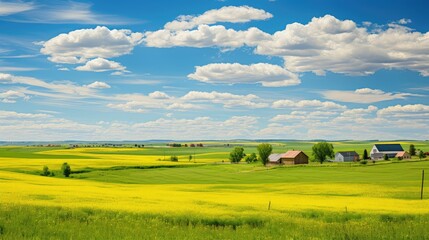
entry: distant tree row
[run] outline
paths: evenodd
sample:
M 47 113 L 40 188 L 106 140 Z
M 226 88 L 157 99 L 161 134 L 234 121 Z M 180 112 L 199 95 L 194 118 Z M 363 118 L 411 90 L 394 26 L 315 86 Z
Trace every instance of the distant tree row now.
M 173 143 L 169 143 L 165 146 L 172 147 L 188 147 L 188 145 L 188 144 Z M 203 147 L 203 144 L 202 143 L 194 144 L 193 143 L 189 145 L 189 147 Z
M 250 163 L 256 162 L 256 161 L 260 160 L 265 166 L 268 161 L 268 157 L 271 153 L 272 151 L 272 146 L 269 144 L 264 143 L 259 145 L 258 145 L 257 149 L 259 154 L 259 160 L 255 152 L 248 155 L 247 156 L 244 152 L 244 148 L 242 147 L 235 147 L 230 153 L 229 159 L 231 163 L 238 163 L 244 158 L 245 162 Z

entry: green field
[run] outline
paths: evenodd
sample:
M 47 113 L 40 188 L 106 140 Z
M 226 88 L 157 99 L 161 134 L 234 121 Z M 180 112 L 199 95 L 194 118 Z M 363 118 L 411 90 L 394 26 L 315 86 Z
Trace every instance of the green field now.
M 168 148 L 158 144 L 143 148 L 90 148 L 0 147 L 0 239 L 424 239 L 429 238 L 429 191 L 424 199 L 420 200 L 421 172 L 429 169 L 429 161 L 417 159 L 370 162 L 365 165 L 357 163 L 320 163 L 312 162 L 308 165 L 264 167 L 260 162 L 249 164 L 228 164 L 228 154 L 235 145 L 243 146 L 246 153 L 256 152 L 256 142 L 234 142 L 230 143 L 208 142 L 201 148 Z M 293 149 L 305 151 L 310 157 L 313 142 L 272 142 L 274 152 L 282 152 Z M 350 142 L 333 142 L 335 151 L 354 150 L 361 154 L 364 149 L 370 150 L 374 142 Z M 429 142 L 400 142 L 406 151 L 411 143 L 418 149 L 429 150 Z M 69 178 L 63 177 L 59 170 L 64 161 L 71 165 L 72 173 Z M 52 177 L 39 176 L 44 165 L 56 174 Z M 179 157 L 179 162 L 168 161 L 173 154 Z M 189 161 L 189 154 L 194 158 Z

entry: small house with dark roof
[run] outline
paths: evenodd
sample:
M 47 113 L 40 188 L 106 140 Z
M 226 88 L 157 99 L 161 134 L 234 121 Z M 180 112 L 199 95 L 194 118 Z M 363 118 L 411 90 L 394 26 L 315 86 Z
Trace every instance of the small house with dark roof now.
M 359 161 L 359 154 L 354 151 L 347 151 L 343 152 L 337 152 L 335 155 L 335 162 L 348 162 Z
M 269 157 L 269 164 L 278 164 L 285 165 L 304 164 L 308 164 L 309 157 L 302 151 L 287 151 L 289 152 L 278 154 L 271 154 Z
M 380 160 L 384 158 L 384 155 L 386 155 L 390 158 L 394 158 L 399 152 L 403 152 L 404 151 L 401 145 L 399 144 L 375 144 L 372 149 L 370 155 L 371 159 L 374 160 Z

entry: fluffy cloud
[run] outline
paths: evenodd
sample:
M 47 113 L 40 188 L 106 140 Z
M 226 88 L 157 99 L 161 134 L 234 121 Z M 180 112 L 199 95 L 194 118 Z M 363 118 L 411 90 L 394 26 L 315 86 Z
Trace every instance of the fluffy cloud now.
M 31 2 L 6 2 L 0 1 L 0 16 L 5 16 L 23 12 L 31 10 L 35 8 L 34 4 Z
M 97 58 L 87 62 L 85 65 L 76 67 L 75 69 L 79 71 L 89 71 L 96 72 L 115 71 L 121 71 L 119 72 L 125 71 L 126 68 L 119 63 L 101 58 Z
M 154 91 L 156 92 L 153 92 L 148 95 L 150 98 L 157 99 L 170 99 L 171 97 L 167 94 L 163 92 L 158 91 Z
M 291 86 L 300 84 L 300 81 L 297 75 L 288 71 L 280 66 L 264 63 L 260 63 L 249 65 L 244 65 L 237 63 L 217 63 L 213 64 L 209 64 L 204 66 L 197 66 L 195 72 L 188 75 L 188 78 L 199 81 L 209 83 L 224 83 L 228 84 L 247 83 L 260 83 L 266 87 L 276 87 Z
M 244 95 L 238 95 L 230 93 L 225 93 L 213 91 L 209 92 L 191 91 L 181 97 L 174 97 L 158 90 L 147 95 L 139 94 L 120 94 L 113 97 L 113 102 L 107 105 L 108 107 L 128 112 L 144 113 L 152 109 L 156 109 L 175 110 L 180 111 L 196 109 L 202 109 L 207 108 L 206 103 L 220 104 L 225 108 L 234 108 L 238 107 L 251 108 L 260 108 L 269 107 L 268 103 L 264 102 L 257 96 L 252 94 Z
M 354 91 L 337 91 L 335 90 L 322 92 L 321 94 L 327 99 L 344 102 L 363 103 L 371 103 L 390 100 L 399 99 L 404 99 L 410 96 L 418 96 L 418 95 L 407 93 L 387 93 L 381 90 L 375 89 L 365 88 L 361 88 L 363 89 L 358 89 Z
M 179 103 L 175 102 L 177 103 L 172 103 L 172 104 L 167 106 L 166 109 L 171 110 L 179 110 L 179 111 L 183 110 L 198 109 L 202 109 L 203 107 L 201 106 L 189 103 Z
M 263 55 L 280 56 L 284 58 L 286 68 L 293 72 L 304 72 L 311 71 L 321 76 L 327 71 L 352 75 L 366 75 L 371 74 L 380 69 L 408 69 L 416 71 L 425 76 L 429 76 L 429 57 L 426 53 L 429 49 L 429 40 L 428 33 L 415 32 L 408 28 L 397 24 L 391 25 L 386 29 L 378 29 L 374 32 L 367 28 L 357 26 L 352 20 L 340 20 L 330 15 L 318 18 L 314 18 L 307 24 L 293 23 L 286 26 L 285 30 L 274 33 L 269 41 L 260 41 L 255 52 Z
M 149 47 L 166 48 L 178 46 L 185 47 L 194 47 L 198 48 L 211 47 L 218 47 L 226 49 L 235 49 L 246 45 L 249 46 L 256 46 L 261 41 L 270 39 L 270 35 L 258 29 L 253 27 L 243 31 L 237 31 L 233 29 L 227 29 L 223 26 L 219 25 L 213 26 L 203 25 L 199 25 L 197 29 L 193 30 L 171 31 L 173 30 L 164 29 L 152 32 L 145 32 L 144 43 Z
M 183 15 L 178 17 L 177 20 L 172 21 L 165 24 L 164 28 L 171 30 L 182 30 L 191 29 L 199 25 L 208 24 L 214 24 L 218 22 L 222 22 L 241 23 L 248 22 L 254 20 L 264 20 L 272 17 L 272 14 L 260 9 L 256 9 L 252 7 L 246 6 L 226 6 L 219 9 L 210 10 L 198 16 Z
M 375 106 L 371 105 L 366 108 L 360 108 L 347 110 L 342 113 L 341 116 L 345 116 L 354 118 L 355 117 L 360 117 L 374 112 L 378 110 L 379 109 Z
M 328 101 L 324 101 L 324 102 L 317 100 L 302 100 L 298 101 L 286 100 L 280 100 L 273 102 L 272 107 L 275 108 L 311 108 L 327 110 L 333 110 L 333 111 L 337 110 L 346 109 L 346 106 L 340 105 L 336 103 Z
M 134 33 L 129 30 L 122 29 L 120 30 L 115 29 L 111 30 L 106 27 L 99 26 L 93 29 L 83 29 L 72 31 L 68 33 L 59 35 L 43 43 L 43 47 L 40 51 L 42 54 L 49 55 L 49 60 L 58 63 L 67 63 L 72 64 L 79 63 L 83 63 L 92 58 L 108 58 L 115 57 L 130 53 L 136 45 L 140 43 L 143 37 L 143 33 Z
M 377 113 L 379 116 L 400 118 L 421 117 L 427 120 L 427 117 L 429 117 L 429 107 L 428 105 L 418 104 L 415 104 L 411 105 L 398 105 L 392 106 L 379 110 Z
M 210 92 L 191 91 L 182 97 L 181 99 L 191 101 L 206 101 L 219 104 L 223 104 L 227 108 L 239 107 L 254 108 L 263 108 L 268 106 L 268 103 L 259 102 L 260 98 L 257 96 L 252 94 L 244 95 L 237 95 L 229 93 L 222 93 L 214 91 Z
M 96 89 L 104 89 L 111 88 L 111 86 L 104 82 L 102 82 L 96 81 L 86 86 L 89 88 Z
M 25 94 L 24 93 L 12 90 L 9 90 L 5 92 L 0 92 L 0 102 L 7 103 L 14 103 L 18 100 L 17 99 L 21 98 L 25 100 L 28 100 L 30 97 Z

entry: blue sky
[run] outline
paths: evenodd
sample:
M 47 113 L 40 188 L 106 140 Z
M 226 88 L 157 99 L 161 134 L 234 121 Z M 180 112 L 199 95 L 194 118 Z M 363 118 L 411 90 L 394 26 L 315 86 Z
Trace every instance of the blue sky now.
M 429 4 L 422 1 L 313 1 L 260 0 L 256 1 L 143 1 L 0 1 L 0 117 L 0 140 L 12 141 L 31 140 L 75 140 L 230 139 L 240 138 L 257 139 L 382 139 L 428 139 L 429 133 L 429 20 L 425 11 Z

